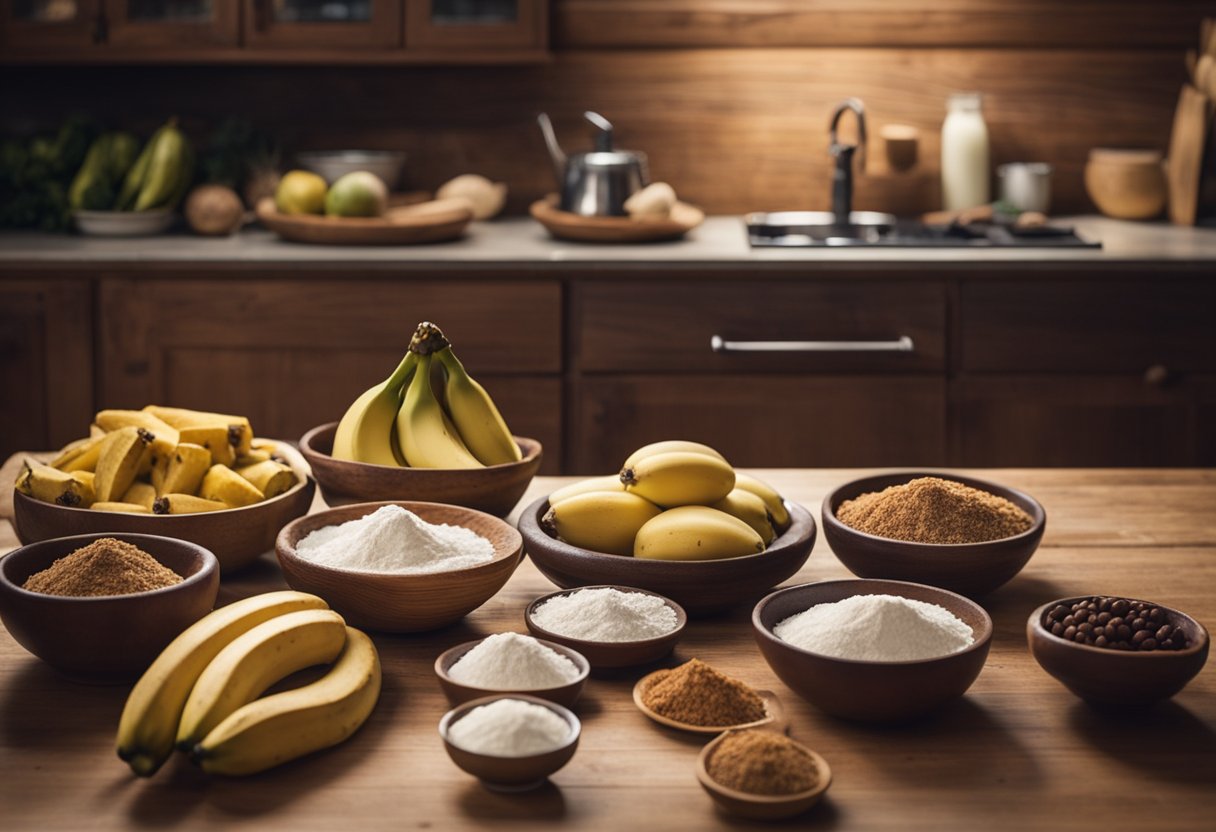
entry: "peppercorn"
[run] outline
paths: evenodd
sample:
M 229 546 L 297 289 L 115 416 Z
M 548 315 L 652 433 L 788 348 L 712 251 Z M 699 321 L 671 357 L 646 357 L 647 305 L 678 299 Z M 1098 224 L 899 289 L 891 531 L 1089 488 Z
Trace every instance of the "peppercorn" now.
M 1187 646 L 1187 636 L 1182 629 L 1169 623 L 1165 612 L 1160 608 L 1145 602 L 1128 599 L 1095 596 L 1075 602 L 1069 606 L 1058 604 L 1046 613 L 1043 624 L 1052 634 L 1065 640 L 1106 649 L 1143 652 L 1158 650 L 1180 650 Z

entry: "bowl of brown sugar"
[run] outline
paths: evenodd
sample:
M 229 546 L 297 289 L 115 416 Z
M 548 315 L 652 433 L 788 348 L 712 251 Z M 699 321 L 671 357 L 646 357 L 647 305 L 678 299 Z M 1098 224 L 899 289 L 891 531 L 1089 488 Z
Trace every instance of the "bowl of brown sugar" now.
M 219 564 L 213 553 L 197 544 L 162 536 L 116 533 L 57 538 L 29 544 L 0 559 L 0 619 L 12 637 L 27 650 L 70 678 L 88 682 L 115 683 L 137 678 L 173 638 L 213 608 L 219 587 Z
M 823 534 L 839 560 L 858 577 L 923 583 L 973 597 L 996 590 L 1020 572 L 1040 544 L 1047 516 L 1042 506 L 1028 494 L 991 482 L 953 474 L 925 472 L 903 472 L 866 477 L 844 484 L 825 497 L 822 508 Z

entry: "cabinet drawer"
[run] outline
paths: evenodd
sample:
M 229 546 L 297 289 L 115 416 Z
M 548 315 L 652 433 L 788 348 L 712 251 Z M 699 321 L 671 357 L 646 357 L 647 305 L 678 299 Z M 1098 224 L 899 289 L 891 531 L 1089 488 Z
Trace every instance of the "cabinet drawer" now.
M 831 372 L 934 371 L 945 367 L 945 288 L 937 283 L 822 282 L 812 283 L 772 280 L 709 282 L 673 280 L 654 284 L 640 281 L 584 282 L 575 287 L 577 366 L 586 371 L 772 372 L 795 371 Z M 819 351 L 809 351 L 801 344 L 775 351 L 714 352 L 710 341 L 715 335 L 730 342 L 818 342 Z M 911 351 L 891 350 L 901 338 L 910 339 Z M 870 342 L 871 350 L 860 351 L 858 342 Z
M 1216 284 L 1199 282 L 1095 279 L 1042 282 L 964 282 L 961 291 L 961 361 L 965 371 L 1042 372 L 1141 372 L 1153 365 L 1161 365 L 1171 372 L 1216 371 Z

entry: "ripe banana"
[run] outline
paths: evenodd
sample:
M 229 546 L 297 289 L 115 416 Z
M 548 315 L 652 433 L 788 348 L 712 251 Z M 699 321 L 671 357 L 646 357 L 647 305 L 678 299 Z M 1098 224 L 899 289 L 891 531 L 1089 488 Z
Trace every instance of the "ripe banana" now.
M 239 636 L 271 618 L 300 610 L 327 609 L 326 603 L 316 596 L 292 591 L 282 591 L 263 594 L 232 603 L 205 616 L 177 636 L 156 659 L 132 689 L 122 713 L 117 736 L 117 754 L 140 776 L 151 776 L 170 755 L 186 700 L 203 670 L 221 650 Z
M 66 472 L 89 471 L 95 471 L 107 434 L 103 433 L 101 435 L 87 439 L 86 444 L 79 448 L 79 453 L 72 456 L 60 464 L 54 466 Z
M 235 472 L 263 493 L 265 499 L 269 499 L 287 491 L 296 484 L 297 480 L 294 470 L 289 466 L 276 460 L 267 460 L 243 467 L 236 468 Z
M 199 488 L 199 496 L 204 499 L 218 501 L 232 508 L 238 508 L 261 502 L 264 498 L 263 493 L 232 469 L 222 465 L 213 465 L 207 471 Z
M 22 493 L 41 501 L 69 507 L 87 508 L 95 501 L 95 486 L 72 475 L 27 457 L 16 481 L 16 489 Z
M 143 408 L 144 411 L 150 413 L 175 428 L 206 427 L 224 426 L 228 430 L 230 444 L 234 445 L 238 454 L 248 453 L 251 449 L 254 437 L 248 417 L 181 408 L 150 405 Z
M 272 685 L 290 674 L 311 666 L 331 663 L 341 652 L 346 640 L 346 626 L 340 614 L 327 609 L 307 609 L 271 618 L 239 636 L 223 648 L 206 667 L 198 678 L 184 706 L 176 737 L 177 747 L 188 751 L 229 715 L 258 697 Z
M 482 385 L 469 376 L 449 345 L 433 355 L 443 367 L 445 377 L 444 398 L 452 422 L 470 452 L 484 465 L 495 465 L 522 460 L 522 453 L 493 401 Z
M 224 510 L 231 508 L 225 503 L 203 498 L 191 494 L 177 493 L 166 493 L 158 498 L 154 503 L 152 509 L 153 513 L 161 515 L 171 515 L 188 514 Z
M 69 470 L 67 466 L 95 448 L 99 451 L 100 438 L 86 437 L 74 441 L 65 446 L 53 460 L 48 464 L 55 468 L 62 470 Z M 93 464 L 94 466 L 96 457 L 94 457 Z
M 688 505 L 667 510 L 645 524 L 637 533 L 633 553 L 637 558 L 673 560 L 706 560 L 728 558 L 754 554 L 764 551 L 765 545 L 759 534 L 744 521 L 716 509 L 698 505 Z
M 95 502 L 89 507 L 93 510 L 120 513 L 127 513 L 148 514 L 152 513 L 150 509 L 142 505 L 126 502 Z
M 770 544 L 776 535 L 765 503 L 758 495 L 737 487 L 724 498 L 711 506 L 743 521 L 758 533 L 766 547 Z
M 684 451 L 671 451 L 645 457 L 634 465 L 623 468 L 620 477 L 627 490 L 665 508 L 687 505 L 710 505 L 725 497 L 735 486 L 735 474 L 730 465 L 723 460 L 706 454 Z
M 96 466 L 94 484 L 97 502 L 118 501 L 134 481 L 141 467 L 149 457 L 153 435 L 143 428 L 130 425 L 120 428 L 107 435 Z
M 178 429 L 179 439 L 179 444 L 189 444 L 196 445 L 206 448 L 211 456 L 211 464 L 230 466 L 235 462 L 236 452 L 232 441 L 233 435 L 229 427 L 223 424 L 210 424 L 189 426 Z
M 665 440 L 646 445 L 634 451 L 624 463 L 622 468 L 632 468 L 643 459 L 663 453 L 679 451 L 704 454 L 725 461 L 725 457 L 710 446 L 695 442 L 683 440 Z
M 736 472 L 736 487 L 750 492 L 760 497 L 765 503 L 775 529 L 778 533 L 783 532 L 789 526 L 791 519 L 782 497 L 768 484 L 747 474 Z
M 376 649 L 370 638 L 361 631 L 347 627 L 345 648 L 335 664 L 321 679 L 305 686 L 259 699 L 233 712 L 192 749 L 191 757 L 205 772 L 229 775 L 243 775 L 259 772 L 300 756 L 338 744 L 353 734 L 369 717 L 378 699 L 381 686 L 381 669 Z
M 104 430 L 110 432 L 129 426 L 145 429 L 153 437 L 151 441 L 153 453 L 159 456 L 169 455 L 180 441 L 178 431 L 152 414 L 136 410 L 104 410 L 96 413 L 94 422 Z
M 134 482 L 120 498 L 121 503 L 141 506 L 150 512 L 157 497 L 156 489 L 151 484 L 140 482 Z
M 418 355 L 417 368 L 405 391 L 404 398 L 396 418 L 396 431 L 401 451 L 408 465 L 419 468 L 457 469 L 480 468 L 484 466 L 466 447 L 433 392 L 430 378 L 432 356 Z
M 126 176 L 114 206 L 115 210 L 131 210 L 147 177 L 148 172 L 158 139 L 166 127 L 162 126 L 152 136 L 144 146 Z
M 572 496 L 549 508 L 541 523 L 565 543 L 599 552 L 629 556 L 634 550 L 634 540 L 640 528 L 661 513 L 659 507 L 637 495 L 621 491 L 611 492 L 592 492 Z
M 238 469 L 251 467 L 259 463 L 271 460 L 273 455 L 270 451 L 261 449 L 252 450 L 242 454 L 238 455 L 234 462 L 234 467 Z
M 134 211 L 144 211 L 165 207 L 172 208 L 176 204 L 175 199 L 180 199 L 183 178 L 191 174 L 186 170 L 190 165 L 189 150 L 184 136 L 177 127 L 174 118 L 153 138 L 154 144 L 146 173 L 133 207 Z
M 416 370 L 418 355 L 410 350 L 387 380 L 368 389 L 350 405 L 340 421 L 335 434 L 332 452 L 333 458 L 390 466 L 401 466 L 406 464 L 397 445 L 395 422 L 401 405 L 403 390 Z
M 152 483 L 158 496 L 173 493 L 197 494 L 204 476 L 212 465 L 212 453 L 204 446 L 181 442 L 170 455 L 159 458 L 152 472 Z
M 594 492 L 623 492 L 625 488 L 618 475 L 613 474 L 589 478 L 571 484 L 558 489 L 551 493 L 548 500 L 550 506 L 554 506 L 576 495 Z

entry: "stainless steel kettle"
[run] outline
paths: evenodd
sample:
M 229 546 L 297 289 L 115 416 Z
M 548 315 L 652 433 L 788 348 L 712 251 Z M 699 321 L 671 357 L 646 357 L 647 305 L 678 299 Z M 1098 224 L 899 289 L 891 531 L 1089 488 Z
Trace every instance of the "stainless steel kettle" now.
M 602 115 L 589 111 L 583 115 L 596 129 L 593 151 L 568 155 L 560 148 L 550 118 L 543 112 L 537 118 L 554 166 L 562 210 L 584 216 L 625 216 L 624 201 L 650 183 L 645 153 L 613 148 L 613 126 Z

